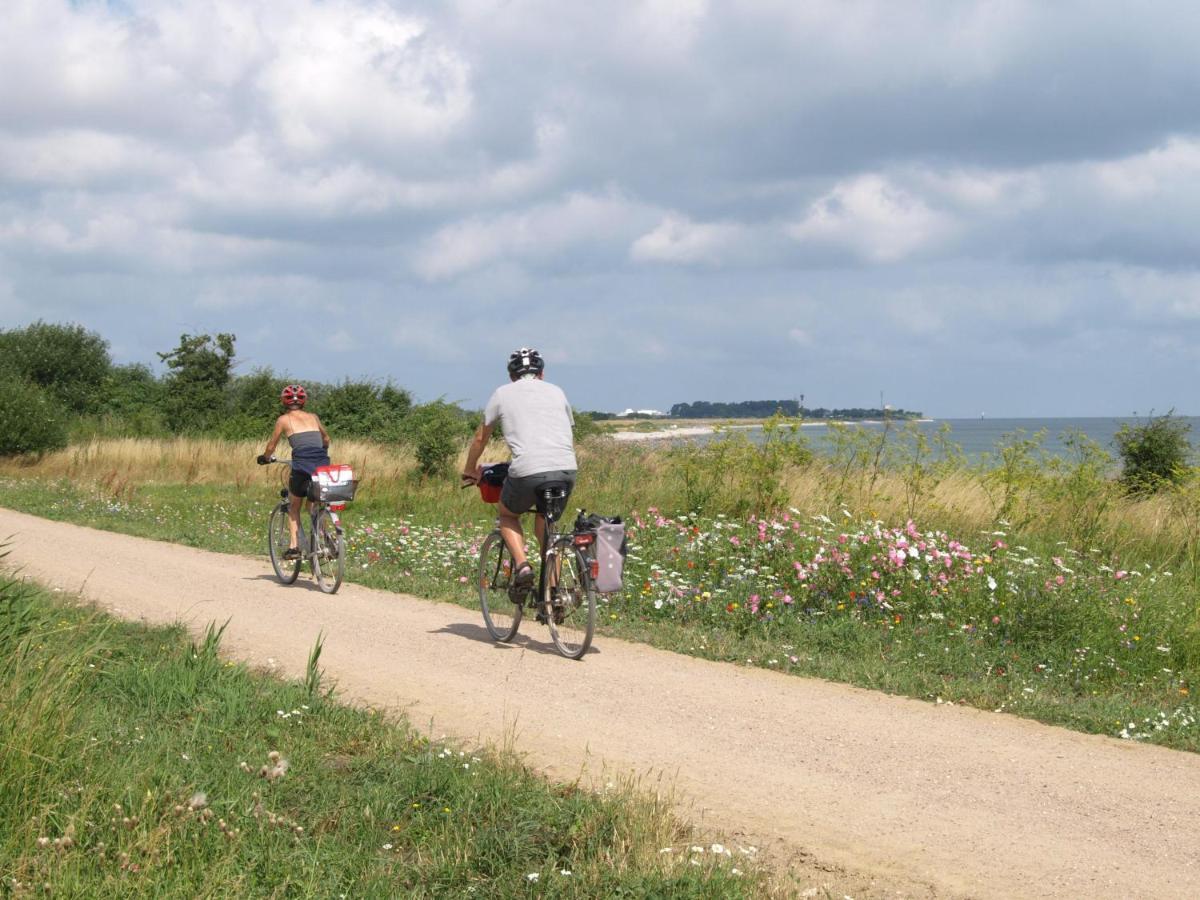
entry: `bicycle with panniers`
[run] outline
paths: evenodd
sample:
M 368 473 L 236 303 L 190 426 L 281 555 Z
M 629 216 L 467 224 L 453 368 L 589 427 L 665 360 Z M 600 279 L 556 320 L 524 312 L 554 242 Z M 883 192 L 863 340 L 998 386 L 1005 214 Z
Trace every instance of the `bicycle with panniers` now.
M 514 577 L 513 558 L 497 526 L 483 541 L 479 556 L 477 584 L 485 626 L 493 639 L 499 642 L 510 642 L 516 635 L 527 607 L 535 610 L 537 620 L 548 627 L 553 644 L 563 656 L 572 659 L 582 658 L 591 645 L 595 629 L 597 604 L 595 579 L 599 565 L 589 551 L 596 539 L 595 532 L 576 528 L 561 534 L 555 529 L 571 487 L 567 483 L 547 482 L 538 491 L 535 510 L 545 518 L 545 531 L 540 550 L 540 563 L 535 584 L 519 584 Z M 507 463 L 484 466 L 478 485 L 483 501 L 491 503 L 499 501 L 501 488 L 507 475 Z
M 306 531 L 302 517 L 298 527 L 299 556 L 288 558 L 287 552 L 291 544 L 289 524 L 289 494 L 286 482 L 280 493 L 281 502 L 271 510 L 268 526 L 268 551 L 273 568 L 281 583 L 291 585 L 297 580 L 303 562 L 307 560 L 314 578 L 320 590 L 329 594 L 335 593 L 343 581 L 345 566 L 345 533 L 339 514 L 354 497 L 358 484 L 352 467 L 347 465 L 317 466 L 308 488 L 309 526 Z M 290 461 L 269 457 L 266 461 L 287 466 L 290 473 Z

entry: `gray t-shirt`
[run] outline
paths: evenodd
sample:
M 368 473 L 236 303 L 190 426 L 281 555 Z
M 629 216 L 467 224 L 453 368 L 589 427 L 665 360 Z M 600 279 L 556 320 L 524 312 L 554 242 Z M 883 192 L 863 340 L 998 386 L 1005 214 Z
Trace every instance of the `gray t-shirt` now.
M 484 413 L 484 423 L 491 427 L 499 420 L 512 455 L 510 473 L 517 478 L 548 471 L 575 470 L 577 466 L 573 445 L 573 414 L 564 392 L 556 386 L 536 378 L 526 377 L 499 387 L 489 400 Z

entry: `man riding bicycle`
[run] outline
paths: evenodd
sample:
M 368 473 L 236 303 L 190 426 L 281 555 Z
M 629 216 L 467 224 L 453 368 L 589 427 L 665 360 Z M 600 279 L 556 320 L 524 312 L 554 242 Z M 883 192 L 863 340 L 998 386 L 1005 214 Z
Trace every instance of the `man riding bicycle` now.
M 511 382 L 498 388 L 491 397 L 485 409 L 483 422 L 474 434 L 461 478 L 465 484 L 477 484 L 483 472 L 478 463 L 498 421 L 513 456 L 498 504 L 499 529 L 515 565 L 514 586 L 527 588 L 533 586 L 534 572 L 527 558 L 520 516 L 535 507 L 540 487 L 551 482 L 566 483 L 568 497 L 575 481 L 577 465 L 574 451 L 572 410 L 563 391 L 559 387 L 544 381 L 544 362 L 537 349 L 521 348 L 510 355 L 507 367 Z M 544 540 L 545 520 L 539 512 L 535 521 L 535 532 L 540 545 Z
M 331 465 L 328 453 L 330 438 L 317 415 L 303 410 L 307 397 L 304 387 L 293 383 L 283 389 L 280 400 L 287 410 L 278 417 L 274 429 L 263 454 L 256 458 L 260 466 L 268 463 L 279 440 L 286 433 L 292 452 L 289 485 L 290 502 L 289 509 L 290 545 L 283 555 L 284 560 L 299 559 L 298 537 L 300 509 L 307 495 L 313 474 L 318 467 Z

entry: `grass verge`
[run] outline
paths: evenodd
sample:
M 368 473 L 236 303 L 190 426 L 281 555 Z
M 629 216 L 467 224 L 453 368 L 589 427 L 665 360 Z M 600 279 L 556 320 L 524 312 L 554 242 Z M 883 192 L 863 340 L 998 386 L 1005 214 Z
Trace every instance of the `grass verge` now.
M 650 512 L 631 518 L 634 549 L 628 564 L 627 591 L 603 603 L 601 632 L 704 658 L 823 678 L 940 702 L 963 703 L 1077 729 L 1193 751 L 1200 750 L 1200 726 L 1190 692 L 1200 665 L 1200 639 L 1191 580 L 1149 566 L 1123 571 L 1102 553 L 1077 553 L 1054 543 L 1019 544 L 990 530 L 966 544 L 942 534 L 894 528 L 845 517 L 839 524 L 802 517 L 668 516 Z M 269 485 L 143 484 L 116 493 L 106 484 L 24 478 L 2 481 L 6 504 L 38 515 L 221 551 L 259 555 L 272 499 Z M 377 501 L 354 505 L 347 513 L 350 581 L 368 585 L 478 607 L 471 587 L 479 541 L 490 527 L 489 508 L 477 501 L 459 508 L 466 493 L 446 485 L 447 505 L 416 505 L 423 515 L 397 516 Z
M 341 706 L 320 682 L 319 653 L 314 652 L 305 682 L 286 683 L 219 657 L 220 628 L 191 643 L 181 629 L 144 628 L 58 601 L 34 586 L 6 580 L 0 583 L 0 885 L 15 896 L 271 897 L 597 897 L 601 896 L 752 897 L 774 892 L 746 859 L 713 852 L 689 853 L 689 833 L 660 802 L 627 788 L 597 795 L 574 785 L 550 785 L 501 752 L 444 747 L 377 713 Z

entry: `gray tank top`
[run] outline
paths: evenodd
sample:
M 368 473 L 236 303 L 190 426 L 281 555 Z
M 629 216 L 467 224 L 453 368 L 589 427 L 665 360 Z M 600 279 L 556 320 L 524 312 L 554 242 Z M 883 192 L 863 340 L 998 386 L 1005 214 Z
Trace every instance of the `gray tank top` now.
M 289 443 L 293 451 L 305 448 L 323 448 L 323 439 L 320 431 L 306 431 L 294 433 L 288 436 Z

